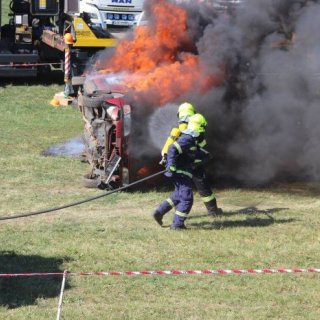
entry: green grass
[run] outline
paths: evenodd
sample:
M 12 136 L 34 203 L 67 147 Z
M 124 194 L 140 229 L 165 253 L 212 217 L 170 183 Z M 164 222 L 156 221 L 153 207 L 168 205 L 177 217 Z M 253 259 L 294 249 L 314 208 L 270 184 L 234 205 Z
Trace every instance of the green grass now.
M 190 229 L 185 232 L 169 231 L 172 213 L 165 217 L 165 228 L 159 228 L 149 215 L 159 203 L 168 196 L 168 192 L 123 192 L 92 202 L 53 213 L 15 220 L 0 221 L 0 273 L 15 272 L 33 272 L 128 271 L 186 269 L 274 268 L 319 267 L 319 233 L 320 185 L 315 183 L 299 183 L 255 189 L 218 189 L 216 193 L 220 205 L 227 213 L 217 219 L 207 216 L 197 194 L 187 225 Z M 107 277 L 71 277 L 67 280 L 61 319 L 320 319 L 320 283 L 318 274 L 272 274 L 274 275 L 184 276 Z M 52 108 L 48 103 L 56 92 L 63 90 L 63 84 L 51 84 L 49 80 L 45 86 L 33 81 L 28 85 L 18 82 L 0 87 L 0 133 L 1 137 L 0 168 L 1 216 L 59 205 L 101 194 L 102 191 L 82 188 L 80 182 L 81 176 L 89 170 L 88 166 L 76 159 L 41 156 L 42 151 L 51 146 L 80 135 L 82 131 L 82 122 L 78 111 L 70 107 Z M 44 278 L 0 278 L 0 319 L 55 319 L 62 278 Z
M 10 11 L 9 7 L 10 1 L 6 0 L 0 0 L 0 4 L 1 8 L 0 12 L 1 16 L 1 25 L 7 24 L 9 20 L 9 16 L 8 15 Z

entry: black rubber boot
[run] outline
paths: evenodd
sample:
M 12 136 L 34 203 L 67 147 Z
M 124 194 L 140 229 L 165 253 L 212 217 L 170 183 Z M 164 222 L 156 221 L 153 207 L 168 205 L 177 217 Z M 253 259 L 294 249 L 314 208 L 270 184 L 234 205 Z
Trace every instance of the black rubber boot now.
M 216 199 L 214 199 L 208 202 L 204 203 L 206 207 L 209 214 L 215 216 L 221 215 L 223 214 L 223 210 L 220 208 L 218 208 L 217 204 Z
M 186 230 L 187 229 L 185 225 L 177 226 L 171 225 L 170 228 L 171 230 L 178 231 Z
M 208 211 L 209 214 L 213 216 L 216 216 L 223 215 L 223 210 L 221 208 L 218 208 Z
M 163 216 L 156 210 L 157 211 L 154 211 L 152 215 L 155 221 L 161 226 L 163 225 L 163 221 L 162 220 Z

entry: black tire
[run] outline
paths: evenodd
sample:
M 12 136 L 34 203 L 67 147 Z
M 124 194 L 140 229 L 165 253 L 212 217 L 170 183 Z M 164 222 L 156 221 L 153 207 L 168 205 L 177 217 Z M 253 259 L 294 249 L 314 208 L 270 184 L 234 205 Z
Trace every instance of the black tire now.
M 109 97 L 108 95 L 102 95 L 100 96 L 95 96 L 91 97 L 85 96 L 82 97 L 82 102 L 84 107 L 93 108 L 99 107 L 103 103 L 105 99 Z
M 98 188 L 98 187 L 101 183 L 100 179 L 98 178 L 93 178 L 95 179 L 89 178 L 89 175 L 86 175 L 82 177 L 82 186 L 86 187 L 87 188 Z

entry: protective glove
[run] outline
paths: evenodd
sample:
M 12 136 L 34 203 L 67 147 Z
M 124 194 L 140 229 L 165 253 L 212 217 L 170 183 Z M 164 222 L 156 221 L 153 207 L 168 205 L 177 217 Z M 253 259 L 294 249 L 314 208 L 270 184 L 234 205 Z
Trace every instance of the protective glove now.
M 168 156 L 164 155 L 159 163 L 160 165 L 165 166 L 167 165 L 167 157 Z
M 172 165 L 168 167 L 166 173 L 165 171 L 165 176 L 170 177 L 172 177 L 173 173 L 177 172 L 176 171 L 176 167 L 173 165 Z

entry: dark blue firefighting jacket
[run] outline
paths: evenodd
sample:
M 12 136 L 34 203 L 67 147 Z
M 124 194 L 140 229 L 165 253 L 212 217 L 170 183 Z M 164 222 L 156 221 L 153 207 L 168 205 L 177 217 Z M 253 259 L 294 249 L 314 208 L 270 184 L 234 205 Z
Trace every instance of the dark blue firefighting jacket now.
M 168 171 L 170 167 L 176 167 L 176 173 L 185 175 L 192 178 L 192 172 L 194 169 L 196 160 L 204 158 L 207 155 L 198 147 L 197 139 L 188 134 L 182 133 L 178 140 L 171 144 L 168 150 L 167 159 L 167 165 L 166 167 Z

